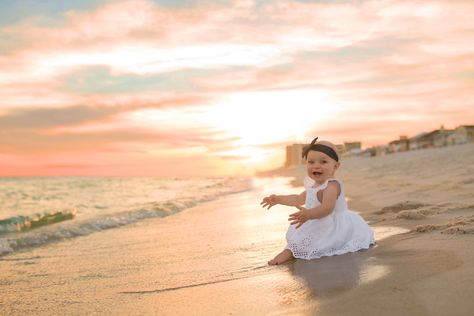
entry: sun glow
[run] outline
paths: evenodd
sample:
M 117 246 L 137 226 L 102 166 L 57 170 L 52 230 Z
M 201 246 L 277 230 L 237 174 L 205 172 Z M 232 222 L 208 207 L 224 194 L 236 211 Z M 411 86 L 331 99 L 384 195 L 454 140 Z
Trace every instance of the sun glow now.
M 265 162 L 271 155 L 272 151 L 268 149 L 264 149 L 256 147 L 243 147 L 230 150 L 226 150 L 222 157 L 231 159 L 235 158 L 245 163 L 250 164 L 259 164 Z
M 242 157 L 246 157 L 249 162 L 261 162 L 268 158 L 272 152 L 268 147 L 274 144 L 291 141 L 304 141 L 307 132 L 316 127 L 318 123 L 326 119 L 338 111 L 338 106 L 331 104 L 324 92 L 316 90 L 287 90 L 285 91 L 272 91 L 252 92 L 236 94 L 225 97 L 220 102 L 205 109 L 202 118 L 210 125 L 222 131 L 223 137 L 234 139 L 233 146 L 237 149 L 225 150 L 222 154 L 231 156 L 237 153 Z
M 302 89 L 295 90 L 247 92 L 229 95 L 219 100 L 214 104 L 203 106 L 191 106 L 178 109 L 171 108 L 142 110 L 127 114 L 122 123 L 131 128 L 156 130 L 169 132 L 173 129 L 205 130 L 213 132 L 208 137 L 217 143 L 226 142 L 225 146 L 209 144 L 208 149 L 209 155 L 237 161 L 253 166 L 258 166 L 275 159 L 285 143 L 306 141 L 309 132 L 320 124 L 329 119 L 339 111 L 339 106 L 332 103 L 324 92 L 316 90 Z

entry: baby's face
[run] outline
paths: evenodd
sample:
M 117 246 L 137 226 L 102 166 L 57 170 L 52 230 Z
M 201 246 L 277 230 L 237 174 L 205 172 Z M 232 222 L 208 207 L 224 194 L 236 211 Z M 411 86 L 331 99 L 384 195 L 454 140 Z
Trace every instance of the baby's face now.
M 339 162 L 336 161 L 324 153 L 317 151 L 309 151 L 307 158 L 307 173 L 309 177 L 319 184 L 323 183 L 328 179 L 334 177 L 335 172 L 339 166 Z

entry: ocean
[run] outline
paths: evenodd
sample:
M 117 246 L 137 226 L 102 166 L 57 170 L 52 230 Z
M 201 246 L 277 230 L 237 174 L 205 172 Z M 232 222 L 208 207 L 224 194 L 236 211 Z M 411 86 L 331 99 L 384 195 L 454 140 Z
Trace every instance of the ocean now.
M 87 235 L 133 223 L 150 218 L 167 216 L 206 201 L 214 200 L 226 194 L 241 192 L 251 188 L 251 181 L 246 178 L 167 179 L 148 177 L 9 177 L 0 179 L 0 256 L 10 253 L 74 237 Z

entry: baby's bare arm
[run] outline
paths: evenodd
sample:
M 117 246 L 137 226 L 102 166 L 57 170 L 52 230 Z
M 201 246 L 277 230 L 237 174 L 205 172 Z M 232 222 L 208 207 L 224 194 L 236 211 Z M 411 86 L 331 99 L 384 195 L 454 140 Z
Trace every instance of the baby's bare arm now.
M 297 206 L 301 205 L 305 203 L 306 195 L 306 191 L 305 191 L 298 195 L 295 194 L 291 195 L 271 195 L 264 198 L 260 204 L 264 207 L 268 207 L 268 209 L 277 204 L 285 205 L 290 206 Z
M 298 195 L 297 194 L 289 195 L 276 195 L 278 203 L 279 204 L 290 206 L 299 206 L 304 204 L 305 203 L 306 195 L 306 191 L 305 191 Z

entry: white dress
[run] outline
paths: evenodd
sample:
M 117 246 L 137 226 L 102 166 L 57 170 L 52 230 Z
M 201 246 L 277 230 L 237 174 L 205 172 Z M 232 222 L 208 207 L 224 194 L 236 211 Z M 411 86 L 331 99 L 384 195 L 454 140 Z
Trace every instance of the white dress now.
M 336 179 L 329 179 L 321 185 L 311 185 L 315 182 L 309 179 L 309 181 L 305 181 L 306 193 L 306 208 L 308 209 L 317 207 L 320 203 L 317 197 L 317 192 L 326 188 L 329 181 L 336 181 L 339 183 L 341 192 L 336 201 L 334 210 L 326 217 L 319 219 L 308 220 L 296 230 L 296 225 L 290 225 L 286 235 L 287 243 L 287 247 L 292 253 L 295 258 L 310 259 L 343 254 L 369 248 L 371 244 L 375 244 L 373 231 L 365 221 L 356 213 L 348 209 L 342 184 Z

